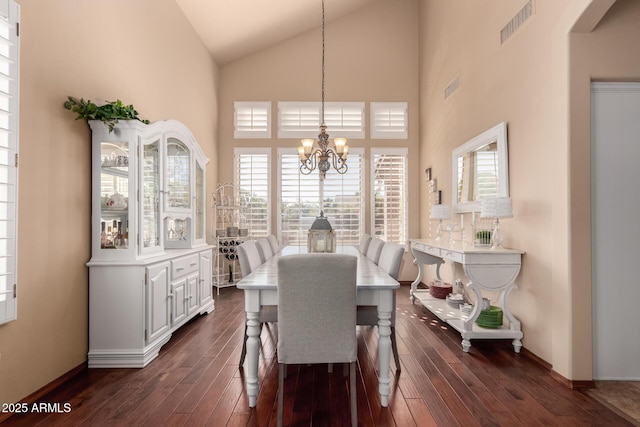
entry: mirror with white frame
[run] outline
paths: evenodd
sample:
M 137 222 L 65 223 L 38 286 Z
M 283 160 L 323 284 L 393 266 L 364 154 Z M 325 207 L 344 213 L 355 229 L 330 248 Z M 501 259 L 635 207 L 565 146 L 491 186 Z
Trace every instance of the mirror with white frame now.
M 507 137 L 506 123 L 502 122 L 477 136 L 453 150 L 452 157 L 452 211 L 457 213 L 474 212 L 480 212 L 481 199 L 491 197 L 509 197 Z

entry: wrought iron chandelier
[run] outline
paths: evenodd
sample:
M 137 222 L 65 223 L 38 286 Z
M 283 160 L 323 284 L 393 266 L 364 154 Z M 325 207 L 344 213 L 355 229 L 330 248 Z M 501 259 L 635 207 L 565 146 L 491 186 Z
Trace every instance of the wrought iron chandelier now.
M 319 172 L 321 181 L 325 179 L 326 173 L 332 166 L 338 173 L 343 174 L 347 172 L 348 168 L 346 161 L 349 148 L 346 144 L 346 138 L 334 138 L 334 142 L 335 150 L 328 147 L 329 140 L 329 136 L 326 131 L 327 126 L 324 119 L 325 105 L 325 13 L 324 0 L 322 0 L 322 93 L 320 123 L 320 132 L 318 135 L 318 148 L 313 150 L 314 139 L 302 139 L 298 151 L 300 159 L 300 173 L 307 175 L 317 168 Z

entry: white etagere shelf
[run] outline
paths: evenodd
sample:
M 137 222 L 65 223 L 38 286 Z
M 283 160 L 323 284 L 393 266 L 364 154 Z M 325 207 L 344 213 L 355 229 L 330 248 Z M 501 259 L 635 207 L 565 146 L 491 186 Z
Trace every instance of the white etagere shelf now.
M 219 293 L 221 288 L 234 286 L 242 278 L 236 248 L 246 240 L 253 239 L 248 235 L 247 212 L 247 204 L 241 196 L 239 188 L 231 183 L 224 183 L 219 185 L 212 195 L 212 239 L 214 246 L 213 284 Z

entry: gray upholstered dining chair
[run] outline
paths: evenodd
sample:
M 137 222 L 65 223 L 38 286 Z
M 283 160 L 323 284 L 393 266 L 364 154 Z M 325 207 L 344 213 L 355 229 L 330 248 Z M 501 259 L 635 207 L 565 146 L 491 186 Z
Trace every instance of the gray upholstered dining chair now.
M 250 240 L 244 242 L 237 246 L 236 250 L 241 271 L 243 277 L 251 273 L 252 271 L 263 263 L 260 256 L 257 246 L 255 241 Z
M 378 266 L 396 280 L 398 279 L 399 271 L 404 253 L 404 247 L 398 244 L 391 242 L 385 242 L 379 258 Z M 361 326 L 378 326 L 378 315 L 376 306 L 358 306 L 357 311 L 357 324 Z M 396 313 L 393 311 L 391 317 L 391 338 L 392 349 L 397 370 L 400 371 L 401 367 L 398 354 L 395 330 Z M 395 293 L 394 291 L 393 302 L 395 308 Z
M 279 311 L 277 353 L 279 368 L 278 391 L 278 426 L 282 426 L 283 418 L 284 388 L 284 374 L 287 364 L 350 363 L 350 400 L 352 425 L 357 426 L 356 385 L 357 342 L 356 337 L 356 288 L 357 260 L 355 256 L 339 254 L 302 254 L 288 256 L 278 259 L 278 307 Z
M 273 256 L 273 252 L 271 244 L 266 237 L 262 237 L 257 240 L 256 243 L 262 262 L 263 263 L 265 262 Z
M 369 234 L 364 234 L 361 238 L 359 243 L 359 247 L 358 248 L 360 252 L 361 253 L 366 255 L 367 251 L 368 248 L 372 238 Z
M 272 251 L 274 255 L 280 252 L 282 248 L 275 235 L 270 235 L 266 237 L 268 239 L 270 244 L 271 244 Z
M 378 263 L 383 246 L 385 242 L 379 238 L 373 237 L 370 242 L 367 249 L 366 256 L 377 265 Z
M 236 249 L 241 270 L 243 277 L 249 274 L 262 264 L 258 248 L 255 241 L 246 241 L 240 245 Z M 278 313 L 276 306 L 262 306 L 259 315 L 260 328 L 262 329 L 263 324 L 268 322 L 272 323 L 277 322 Z M 239 366 L 243 366 L 246 355 L 247 329 L 246 322 L 245 324 L 244 339 L 240 357 Z

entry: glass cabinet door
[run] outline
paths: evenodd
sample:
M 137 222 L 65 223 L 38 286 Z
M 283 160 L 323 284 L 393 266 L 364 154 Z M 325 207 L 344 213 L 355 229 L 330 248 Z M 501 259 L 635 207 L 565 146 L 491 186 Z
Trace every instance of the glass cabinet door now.
M 173 137 L 167 138 L 166 155 L 166 189 L 165 197 L 167 210 L 191 209 L 190 178 L 190 154 L 188 149 L 185 144 Z
M 142 145 L 141 168 L 141 222 L 141 251 L 160 247 L 160 241 L 160 161 L 159 150 L 160 140 L 158 139 L 150 143 L 145 143 Z
M 196 211 L 196 221 L 195 240 L 204 240 L 205 236 L 205 193 L 205 177 L 204 168 L 196 161 L 196 172 L 195 176 L 196 182 L 196 193 L 195 197 Z
M 127 142 L 101 142 L 100 147 L 101 163 L 100 200 L 101 211 L 100 218 L 100 249 L 128 249 L 128 232 L 129 228 L 128 217 L 129 173 L 129 146 Z

